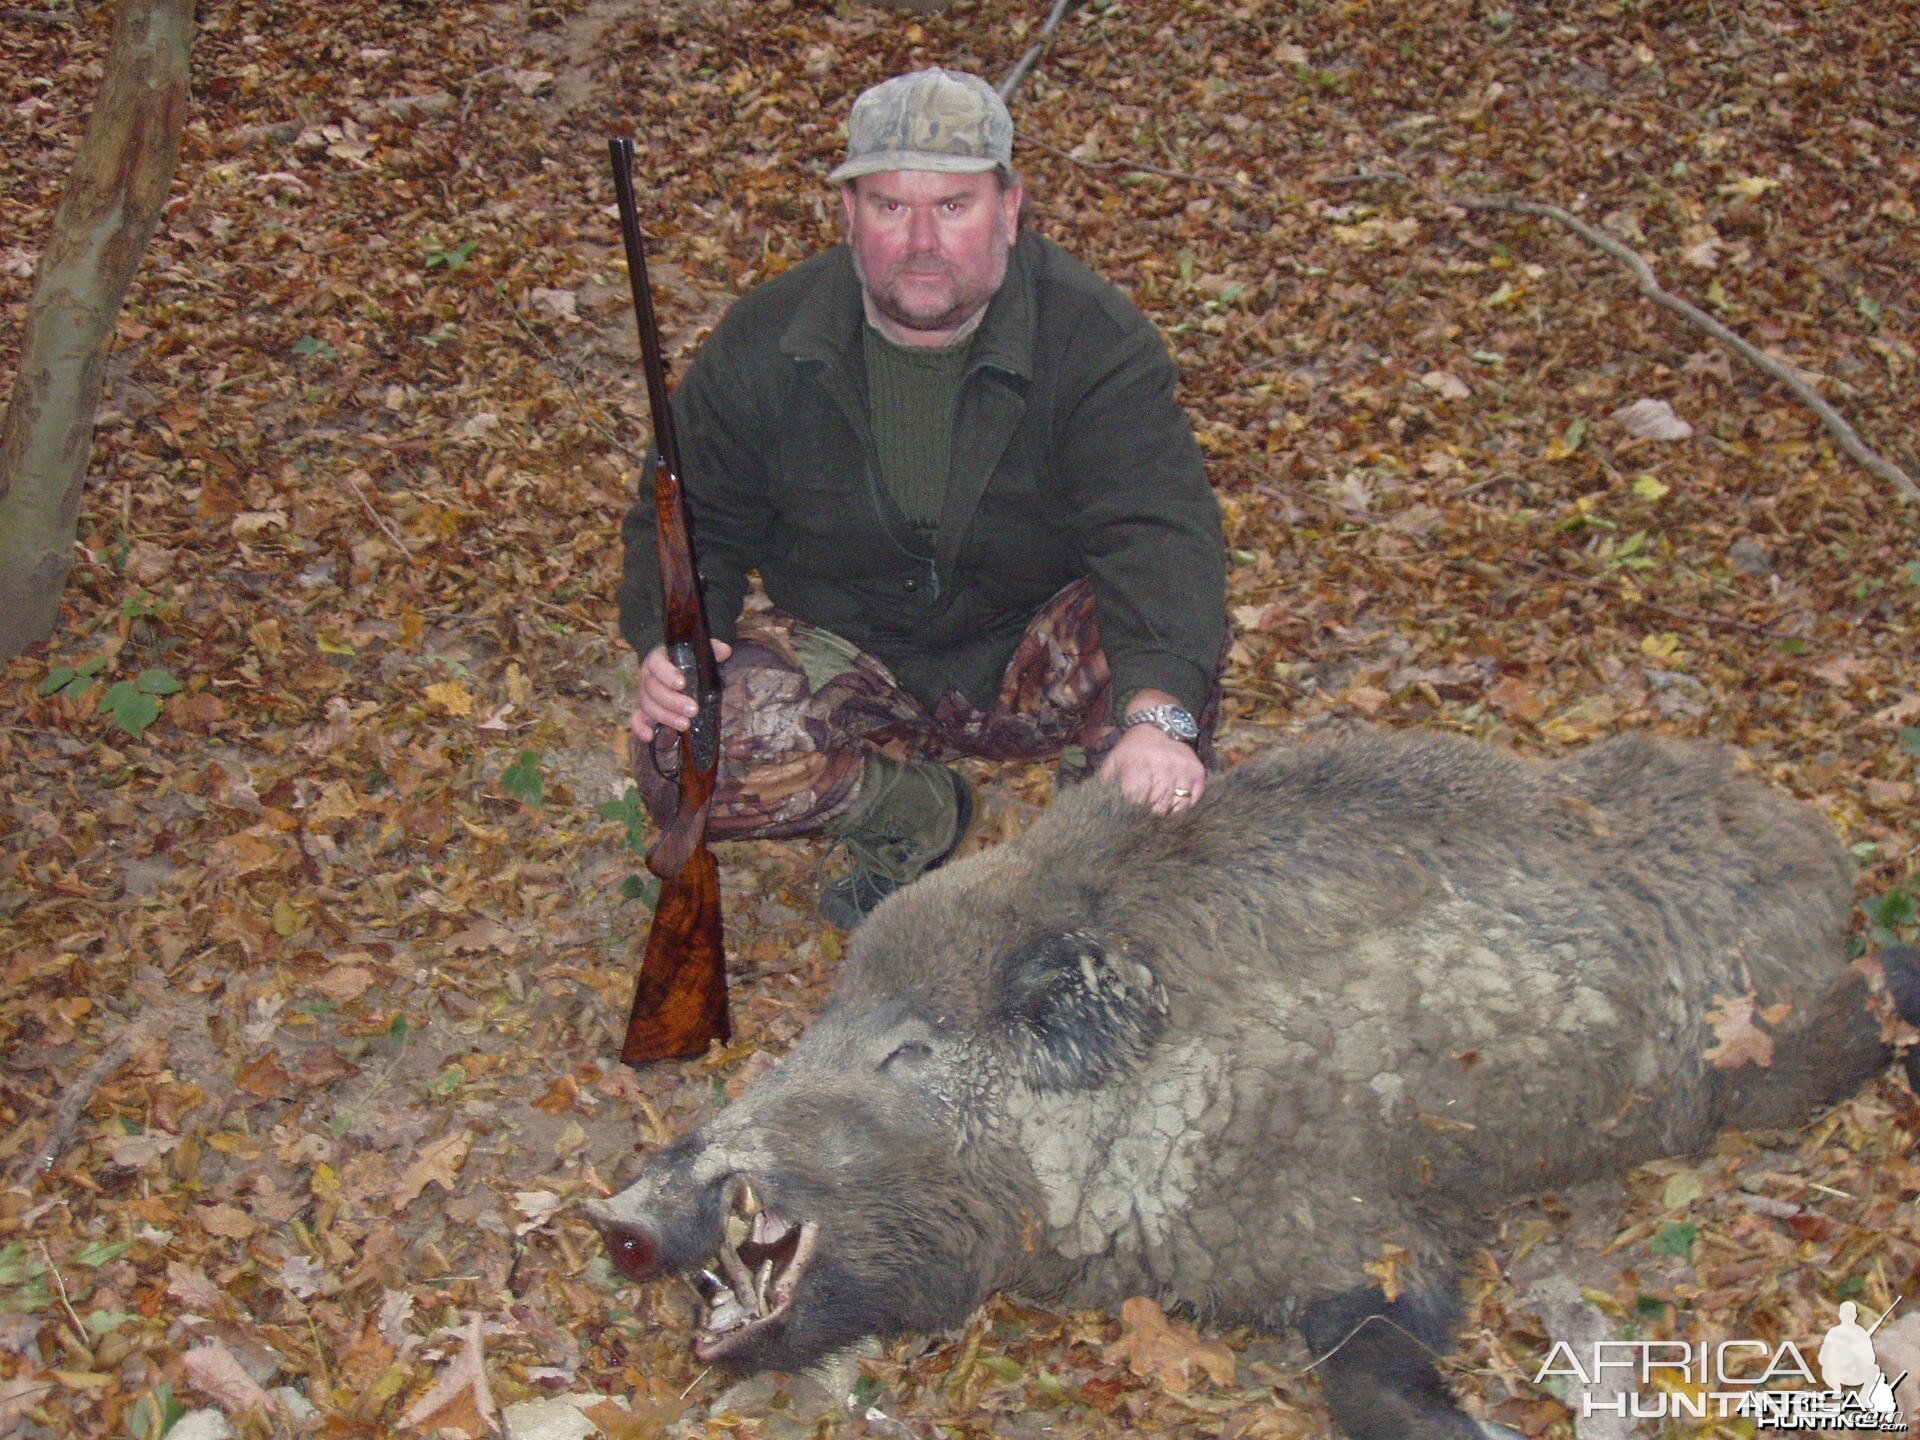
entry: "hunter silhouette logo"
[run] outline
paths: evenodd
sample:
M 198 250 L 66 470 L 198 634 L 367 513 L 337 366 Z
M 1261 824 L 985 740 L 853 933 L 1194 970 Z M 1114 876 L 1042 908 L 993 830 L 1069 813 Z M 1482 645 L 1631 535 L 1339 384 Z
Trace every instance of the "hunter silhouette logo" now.
M 1894 1389 L 1905 1379 L 1905 1374 L 1890 1383 L 1879 1365 L 1872 1343 L 1873 1331 L 1859 1325 L 1856 1320 L 1857 1309 L 1853 1301 L 1845 1301 L 1839 1308 L 1839 1322 L 1830 1328 L 1820 1347 L 1818 1358 L 1822 1378 L 1830 1391 L 1853 1389 L 1869 1414 L 1899 1416 Z M 1891 1308 L 1874 1323 L 1875 1331 L 1891 1312 Z
M 1843 1301 L 1816 1354 L 1817 1372 L 1794 1341 L 1771 1343 L 1750 1339 L 1695 1344 L 1681 1341 L 1594 1341 L 1583 1359 L 1568 1342 L 1556 1342 L 1535 1378 L 1536 1385 L 1561 1376 L 1562 1390 L 1578 1419 L 1606 1413 L 1630 1419 L 1750 1419 L 1758 1430 L 1825 1430 L 1903 1432 L 1906 1427 L 1896 1395 L 1907 1374 L 1890 1378 L 1882 1369 L 1872 1343 L 1873 1334 L 1899 1304 L 1898 1300 L 1869 1327 L 1859 1324 L 1855 1302 Z

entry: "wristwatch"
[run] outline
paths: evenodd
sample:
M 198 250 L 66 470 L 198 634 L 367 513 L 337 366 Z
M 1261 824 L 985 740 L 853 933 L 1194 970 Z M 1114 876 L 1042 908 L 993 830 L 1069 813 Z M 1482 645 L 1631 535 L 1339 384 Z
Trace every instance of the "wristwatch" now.
M 1197 740 L 1199 731 L 1195 717 L 1182 706 L 1175 704 L 1161 704 L 1144 708 L 1126 717 L 1123 722 L 1122 729 L 1141 724 L 1150 724 L 1172 738 L 1190 744 Z

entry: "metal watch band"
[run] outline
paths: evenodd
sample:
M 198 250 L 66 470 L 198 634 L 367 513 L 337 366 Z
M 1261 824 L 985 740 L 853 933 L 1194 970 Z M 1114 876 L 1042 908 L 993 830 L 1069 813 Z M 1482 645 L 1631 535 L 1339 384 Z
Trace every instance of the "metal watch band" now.
M 1150 724 L 1172 738 L 1190 744 L 1198 738 L 1198 725 L 1193 715 L 1183 707 L 1176 704 L 1163 704 L 1148 707 L 1127 716 L 1123 723 L 1123 729 L 1140 724 Z

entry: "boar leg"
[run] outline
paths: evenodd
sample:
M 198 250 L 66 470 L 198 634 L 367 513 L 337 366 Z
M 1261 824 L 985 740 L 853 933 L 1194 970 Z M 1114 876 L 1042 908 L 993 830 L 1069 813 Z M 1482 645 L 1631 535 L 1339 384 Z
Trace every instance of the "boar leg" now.
M 1378 1286 L 1352 1290 L 1309 1305 L 1302 1316 L 1301 1331 L 1314 1358 L 1328 1404 L 1343 1432 L 1353 1440 L 1481 1440 L 1487 1432 L 1456 1407 L 1434 1361 L 1452 1350 L 1462 1306 L 1449 1280 L 1387 1300 Z
M 1717 1115 L 1724 1124 L 1743 1129 L 1791 1127 L 1800 1123 L 1815 1108 L 1832 1104 L 1847 1096 L 1887 1064 L 1892 1054 L 1880 1038 L 1880 1024 L 1870 1010 L 1871 998 L 1866 980 L 1858 973 L 1843 970 L 1839 979 L 1811 1002 L 1805 1015 L 1790 1014 L 1781 1033 L 1777 1033 L 1771 1064 L 1713 1070 Z M 1894 992 L 1900 966 L 1895 950 L 1881 955 L 1890 993 Z

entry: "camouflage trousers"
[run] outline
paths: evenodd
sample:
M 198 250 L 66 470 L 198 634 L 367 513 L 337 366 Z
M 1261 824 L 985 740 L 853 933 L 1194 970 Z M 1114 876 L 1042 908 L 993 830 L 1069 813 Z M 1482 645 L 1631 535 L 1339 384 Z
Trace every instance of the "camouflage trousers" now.
M 1110 674 L 1098 633 L 1090 581 L 1078 580 L 1064 588 L 1034 617 L 1012 655 L 992 705 L 982 710 L 951 689 L 931 709 L 902 688 L 885 663 L 829 631 L 775 609 L 742 617 L 732 654 L 722 667 L 721 753 L 707 835 L 713 840 L 811 835 L 854 802 L 869 752 L 896 759 L 951 760 L 965 756 L 1015 763 L 1062 758 L 1061 777 L 1068 782 L 1092 775 L 1122 733 L 1111 721 Z M 677 785 L 635 745 L 636 783 L 656 824 L 671 818 L 677 805 Z M 1199 717 L 1201 758 L 1212 765 L 1211 737 L 1220 706 L 1217 690 Z M 671 731 L 658 731 L 658 756 L 672 769 Z

